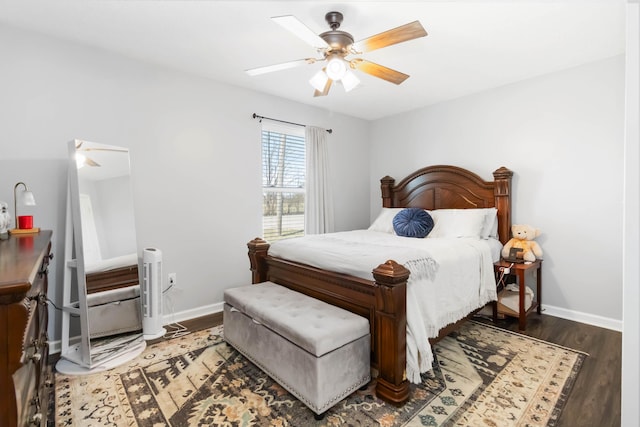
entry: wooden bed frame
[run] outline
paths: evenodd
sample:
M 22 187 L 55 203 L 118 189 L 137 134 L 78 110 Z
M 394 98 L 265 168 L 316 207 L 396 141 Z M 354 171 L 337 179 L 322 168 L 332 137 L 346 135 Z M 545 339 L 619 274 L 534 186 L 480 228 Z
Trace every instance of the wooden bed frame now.
M 373 281 L 317 268 L 268 255 L 269 244 L 261 238 L 257 238 L 248 243 L 253 284 L 269 280 L 363 316 L 369 319 L 372 339 L 371 366 L 378 371 L 376 390 L 377 397 L 400 406 L 409 399 L 409 383 L 405 376 L 406 356 L 406 285 L 410 271 L 391 259 L 372 270 Z M 485 181 L 474 173 L 459 167 L 439 165 L 426 167 L 411 174 L 396 185 L 394 179 L 388 176 L 381 179 L 382 207 L 419 207 L 430 210 L 448 208 L 481 208 L 496 207 L 498 212 L 498 231 L 500 240 L 503 244 L 510 238 L 511 216 L 511 180 L 513 172 L 503 166 L 493 173 L 494 181 Z M 440 335 L 432 343 L 454 330 L 462 321 L 440 330 Z
M 88 294 L 137 285 L 139 284 L 138 265 L 131 265 L 129 266 L 121 267 L 101 272 L 89 273 L 86 274 L 86 284 L 87 294 Z

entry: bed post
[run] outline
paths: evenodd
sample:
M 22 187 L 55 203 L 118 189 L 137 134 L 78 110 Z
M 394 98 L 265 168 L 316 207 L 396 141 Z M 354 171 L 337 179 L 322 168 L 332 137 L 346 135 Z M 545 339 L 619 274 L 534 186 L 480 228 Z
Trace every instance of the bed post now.
M 381 185 L 382 203 L 382 207 L 388 208 L 393 206 L 392 203 L 392 189 L 395 183 L 395 179 L 389 176 L 384 176 L 386 177 L 381 178 Z
M 409 383 L 406 376 L 406 286 L 409 275 L 409 270 L 394 261 L 389 260 L 372 271 L 375 279 L 375 335 L 374 340 L 375 352 L 378 356 L 378 375 L 376 387 L 376 393 L 378 397 L 395 405 L 401 405 L 409 399 Z
M 498 211 L 498 230 L 499 240 L 504 244 L 510 239 L 511 225 L 511 181 L 513 174 L 513 172 L 505 167 L 501 167 L 493 172 L 495 183 L 494 189 L 495 201 L 495 206 Z
M 250 261 L 250 269 L 252 273 L 252 283 L 254 284 L 264 282 L 267 280 L 267 265 L 265 260 L 270 244 L 261 238 L 257 237 L 247 244 L 249 251 L 248 253 Z

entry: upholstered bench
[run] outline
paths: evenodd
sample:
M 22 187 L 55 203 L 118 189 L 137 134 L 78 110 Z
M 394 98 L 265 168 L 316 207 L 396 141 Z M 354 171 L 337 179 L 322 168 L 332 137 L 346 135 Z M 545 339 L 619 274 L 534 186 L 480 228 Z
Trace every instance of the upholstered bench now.
M 224 293 L 224 310 L 223 319 L 225 340 L 313 411 L 319 419 L 327 410 L 357 389 L 368 383 L 370 379 L 370 336 L 368 319 L 271 282 L 264 283 L 228 289 Z
M 126 287 L 92 293 L 87 295 L 87 300 L 89 323 L 89 334 L 90 338 L 96 338 L 136 331 L 142 331 L 142 322 L 140 296 L 140 285 Z

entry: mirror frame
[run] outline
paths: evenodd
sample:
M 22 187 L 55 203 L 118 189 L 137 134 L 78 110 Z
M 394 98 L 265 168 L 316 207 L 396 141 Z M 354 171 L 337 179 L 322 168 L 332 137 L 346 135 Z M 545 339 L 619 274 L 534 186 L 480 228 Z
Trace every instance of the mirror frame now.
M 116 351 L 98 360 L 92 359 L 92 350 L 88 301 L 86 266 L 84 254 L 84 236 L 82 228 L 80 193 L 80 180 L 76 156 L 78 146 L 84 143 L 88 144 L 105 145 L 74 139 L 68 143 L 68 181 L 65 241 L 65 266 L 63 287 L 63 304 L 61 358 L 56 367 L 58 371 L 67 374 L 84 374 L 88 371 L 109 369 L 134 358 L 146 348 L 146 344 L 143 338 L 142 327 L 139 332 L 130 333 L 131 339 L 123 339 L 123 346 Z M 70 341 L 71 316 L 77 316 L 80 321 L 80 340 L 72 345 Z M 116 147 L 126 153 L 129 162 L 129 150 L 123 147 Z M 136 268 L 140 271 L 138 255 Z M 136 254 L 140 253 L 136 245 Z

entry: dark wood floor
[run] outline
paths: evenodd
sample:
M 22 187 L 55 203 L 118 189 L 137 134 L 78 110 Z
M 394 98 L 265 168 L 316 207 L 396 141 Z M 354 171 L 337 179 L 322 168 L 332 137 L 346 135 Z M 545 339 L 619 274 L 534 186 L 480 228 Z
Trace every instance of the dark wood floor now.
M 527 329 L 524 334 L 590 354 L 584 362 L 560 419 L 559 427 L 591 426 L 596 427 L 617 427 L 621 425 L 621 350 L 622 334 L 618 332 L 543 314 L 539 315 L 532 313 L 528 318 Z M 500 320 L 494 325 L 514 331 L 518 331 L 517 319 L 509 318 L 505 320 Z
M 620 427 L 621 407 L 621 333 L 614 331 L 568 320 L 543 314 L 539 315 L 532 313 L 529 317 L 525 334 L 540 339 L 585 352 L 589 354 L 582 367 L 562 414 L 558 427 Z M 222 323 L 221 313 L 181 323 L 192 330 L 205 328 Z M 518 319 L 508 318 L 497 321 L 496 326 L 518 332 Z M 478 318 L 478 320 L 491 324 L 494 322 Z
M 619 427 L 621 422 L 621 333 L 547 315 L 538 315 L 534 313 L 529 316 L 525 334 L 540 339 L 585 352 L 589 354 L 584 363 L 561 416 L 558 427 Z M 208 328 L 222 323 L 222 312 L 212 315 L 182 322 L 185 327 L 192 331 Z M 508 318 L 504 320 L 498 320 L 495 326 L 514 331 L 518 330 L 518 319 Z M 492 324 L 490 320 L 479 318 L 477 320 Z M 151 342 L 162 341 L 162 338 Z

